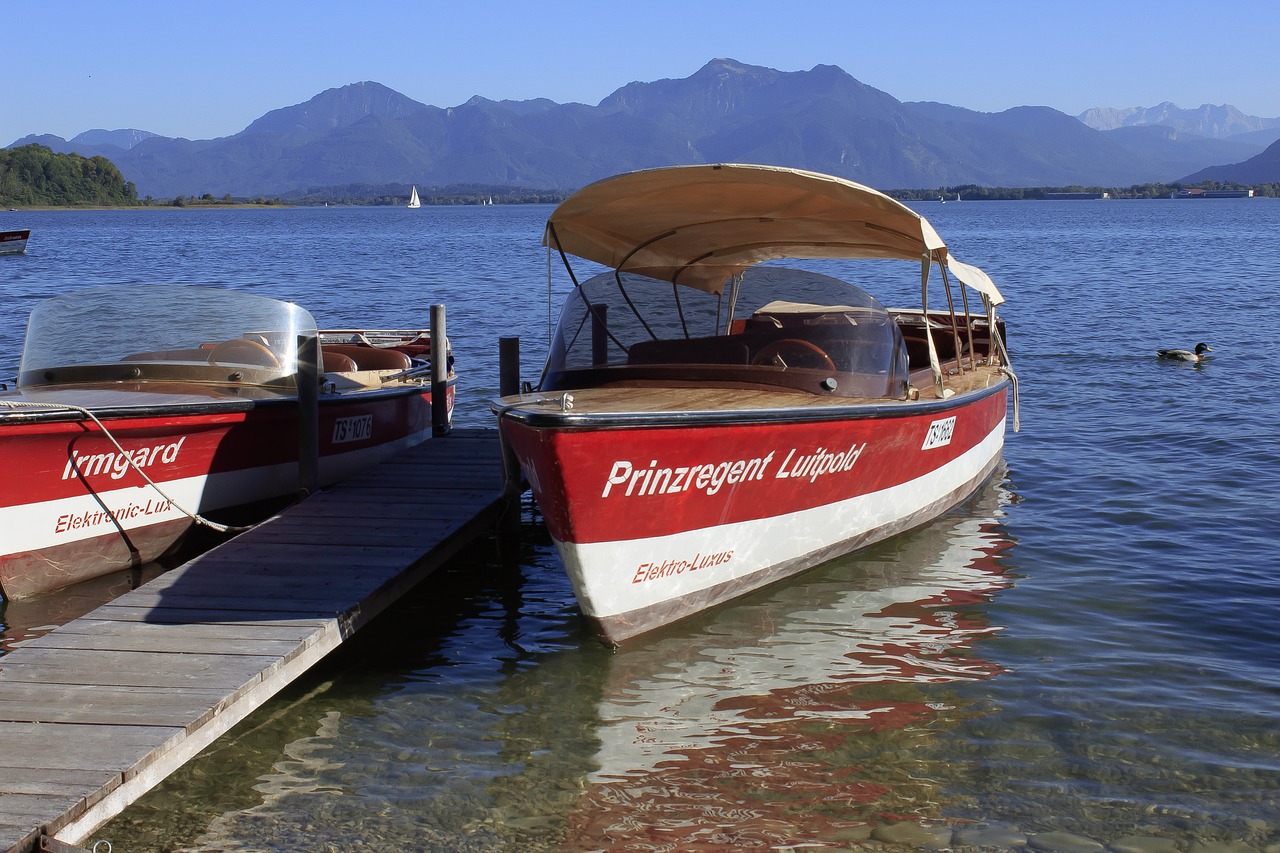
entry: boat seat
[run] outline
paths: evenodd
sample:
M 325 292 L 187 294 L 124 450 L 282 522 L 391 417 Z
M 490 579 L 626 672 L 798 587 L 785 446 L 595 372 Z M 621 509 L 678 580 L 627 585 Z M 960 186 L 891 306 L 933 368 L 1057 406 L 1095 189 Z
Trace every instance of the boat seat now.
M 120 361 L 137 362 L 184 361 L 206 363 L 209 355 L 208 349 L 175 349 L 170 350 L 142 352 L 123 356 Z
M 643 341 L 632 345 L 628 353 L 628 364 L 704 364 L 749 365 L 750 353 L 747 344 L 737 337 L 722 335 L 702 338 L 653 340 Z
M 322 371 L 326 373 L 339 372 L 355 372 L 358 368 L 356 362 L 348 356 L 337 352 L 333 352 L 326 347 L 321 349 L 322 363 Z
M 322 349 L 326 356 L 330 353 L 339 354 L 353 361 L 354 365 L 353 370 L 403 370 L 412 367 L 412 359 L 404 353 L 397 350 L 351 344 L 325 344 Z

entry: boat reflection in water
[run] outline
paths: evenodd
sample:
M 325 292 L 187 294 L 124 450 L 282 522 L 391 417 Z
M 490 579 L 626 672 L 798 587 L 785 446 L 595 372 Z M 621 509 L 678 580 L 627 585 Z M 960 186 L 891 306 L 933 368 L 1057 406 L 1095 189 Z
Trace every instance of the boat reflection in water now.
M 972 498 L 933 524 L 806 576 L 806 580 L 764 593 L 614 655 L 600 705 L 598 766 L 569 816 L 567 849 L 654 850 L 740 849 L 805 843 L 850 843 L 867 837 L 872 827 L 895 821 L 926 821 L 942 817 L 942 794 L 929 769 L 929 740 L 985 708 L 956 691 L 958 685 L 999 675 L 999 666 L 976 655 L 975 641 L 998 629 L 986 620 L 985 602 L 1011 583 L 1004 577 L 1006 552 L 1013 544 L 1001 527 L 1002 508 L 1010 499 L 999 474 Z

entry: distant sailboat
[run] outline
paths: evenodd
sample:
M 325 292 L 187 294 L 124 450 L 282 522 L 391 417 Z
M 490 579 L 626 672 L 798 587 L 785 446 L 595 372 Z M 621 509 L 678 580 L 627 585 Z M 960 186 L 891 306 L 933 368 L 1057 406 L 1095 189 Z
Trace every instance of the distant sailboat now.
M 413 209 L 419 208 L 421 205 L 416 188 L 416 184 L 412 188 L 410 201 L 408 203 L 407 207 Z

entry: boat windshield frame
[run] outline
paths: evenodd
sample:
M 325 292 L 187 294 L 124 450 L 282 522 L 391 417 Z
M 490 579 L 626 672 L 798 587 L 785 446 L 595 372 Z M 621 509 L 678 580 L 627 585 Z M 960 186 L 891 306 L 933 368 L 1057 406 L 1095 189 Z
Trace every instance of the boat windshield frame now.
M 728 295 L 697 291 L 634 273 L 604 272 L 576 286 L 561 312 L 539 389 L 546 391 L 564 390 L 618 382 L 659 382 L 778 388 L 829 396 L 903 400 L 909 385 L 907 349 L 892 314 L 869 293 L 845 281 L 813 271 L 770 265 L 751 267 L 735 279 Z
M 30 314 L 18 377 L 18 387 L 59 385 L 72 383 L 168 381 L 296 387 L 299 339 L 318 335 L 313 315 L 298 305 L 253 293 L 192 285 L 141 284 L 84 288 L 40 302 Z

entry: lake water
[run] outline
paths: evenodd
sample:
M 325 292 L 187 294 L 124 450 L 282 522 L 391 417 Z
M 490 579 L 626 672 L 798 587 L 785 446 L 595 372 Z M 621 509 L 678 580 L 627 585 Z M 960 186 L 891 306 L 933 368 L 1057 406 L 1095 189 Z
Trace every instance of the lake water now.
M 1008 434 L 1004 469 L 972 498 L 939 521 L 611 653 L 583 627 L 568 582 L 529 498 L 518 552 L 482 540 L 336 654 L 99 832 L 120 850 L 469 850 L 664 851 L 815 848 L 1044 850 L 1280 851 L 1280 449 L 1276 335 L 1270 318 L 1280 279 L 1280 202 L 1261 200 L 959 203 L 920 206 L 959 258 L 987 269 L 1006 295 L 1011 354 L 1022 383 L 1022 432 Z M 301 303 L 324 325 L 427 325 L 431 303 L 445 303 L 460 374 L 458 425 L 488 425 L 501 334 L 523 337 L 524 379 L 535 379 L 547 346 L 547 257 L 539 242 L 548 207 L 0 212 L 0 228 L 31 227 L 29 255 L 0 259 L 0 376 L 13 377 L 26 314 L 36 300 L 76 287 L 123 282 L 189 282 L 250 289 Z M 123 583 L 115 579 L 0 609 L 0 644 L 75 615 Z M 1216 352 L 1204 367 L 1156 361 L 1153 350 L 1208 341 Z M 884 301 L 915 304 L 910 287 Z

